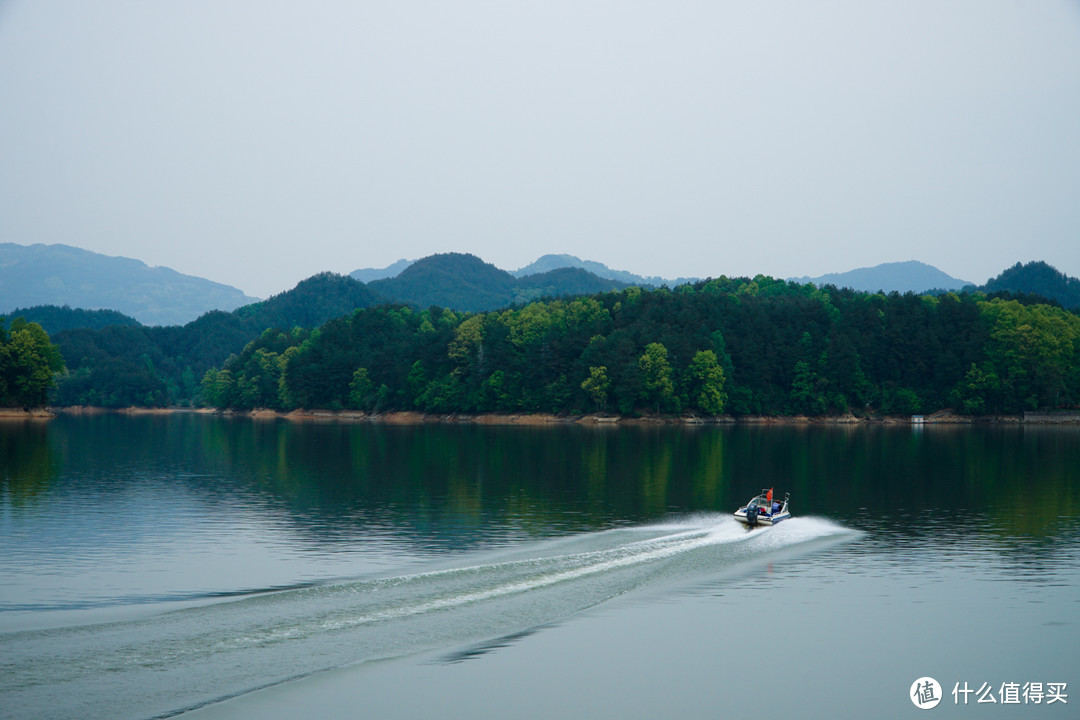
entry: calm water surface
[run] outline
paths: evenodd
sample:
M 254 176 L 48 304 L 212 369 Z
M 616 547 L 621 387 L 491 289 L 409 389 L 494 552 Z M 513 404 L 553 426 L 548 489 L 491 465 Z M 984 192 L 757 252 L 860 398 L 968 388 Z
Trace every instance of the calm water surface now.
M 161 417 L 98 416 L 0 424 L 0 718 L 292 717 L 315 713 L 325 717 L 723 717 L 759 713 L 839 718 L 921 716 L 908 691 L 917 677 L 932 676 L 942 687 L 937 717 L 1080 717 L 1080 428 L 766 428 L 528 428 L 301 425 L 180 414 Z M 792 521 L 748 533 L 729 517 L 739 504 L 769 485 L 792 494 Z M 1006 704 L 1012 683 L 1030 690 Z

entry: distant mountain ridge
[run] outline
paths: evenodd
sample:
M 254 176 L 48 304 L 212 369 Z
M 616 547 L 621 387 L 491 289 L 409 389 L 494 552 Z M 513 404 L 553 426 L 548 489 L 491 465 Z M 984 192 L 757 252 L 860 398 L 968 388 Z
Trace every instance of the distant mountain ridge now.
M 374 291 L 398 301 L 422 308 L 434 305 L 473 312 L 498 309 L 516 303 L 526 302 L 545 296 L 560 296 L 588 294 L 620 289 L 626 284 L 599 277 L 580 268 L 559 268 L 546 272 L 517 277 L 471 254 L 446 253 L 429 256 L 413 263 L 395 277 L 372 281 L 368 285 Z
M 600 278 L 611 280 L 628 285 L 660 287 L 667 284 L 669 287 L 690 282 L 695 282 L 700 278 L 683 278 L 667 279 L 657 276 L 641 276 L 625 271 L 612 269 L 600 262 L 584 260 L 570 254 L 546 254 L 526 266 L 509 272 L 513 277 L 520 278 L 561 269 L 582 269 Z M 349 276 L 366 283 L 378 280 L 395 278 L 418 260 L 401 259 L 384 268 L 363 268 L 352 271 Z
M 174 325 L 186 323 L 211 310 L 231 310 L 258 300 L 233 287 L 194 276 L 185 275 L 165 267 L 151 267 L 139 260 L 109 256 L 61 244 L 20 245 L 13 243 L 0 243 L 0 315 L 19 307 L 62 305 L 91 310 L 105 309 L 120 312 L 148 325 Z
M 516 277 L 522 277 L 561 268 L 578 268 L 583 269 L 599 277 L 631 285 L 659 287 L 665 285 L 672 287 L 681 284 L 696 282 L 701 278 L 684 278 L 667 279 L 657 276 L 641 276 L 626 271 L 614 270 L 602 263 L 588 260 L 583 260 L 575 256 L 567 254 L 546 254 L 528 265 L 511 272 Z
M 361 282 L 368 283 L 377 280 L 392 278 L 396 277 L 407 268 L 417 260 L 408 260 L 403 258 L 384 268 L 363 268 L 355 270 L 349 273 L 349 276 Z
M 0 243 L 0 315 L 11 315 L 15 310 L 33 321 L 39 320 L 49 331 L 131 324 L 178 326 L 199 320 L 212 311 L 227 315 L 237 310 L 231 321 L 271 327 L 315 327 L 340 312 L 394 301 L 424 308 L 432 305 L 473 312 L 496 309 L 541 298 L 594 294 L 631 286 L 672 285 L 690 280 L 640 276 L 566 254 L 548 254 L 511 273 L 467 253 L 442 253 L 413 261 L 402 259 L 383 269 L 356 270 L 347 277 L 324 272 L 266 301 L 256 301 L 234 288 L 162 268 L 152 268 L 137 260 L 106 256 L 64 245 L 21 245 Z M 794 280 L 870 292 L 920 292 L 969 289 L 1032 294 L 1055 300 L 1068 308 L 1080 308 L 1080 280 L 1066 276 L 1044 262 L 1018 263 L 978 288 L 922 262 L 907 261 Z M 380 277 L 365 283 L 355 277 Z
M 973 283 L 953 277 L 933 266 L 915 260 L 903 262 L 890 262 L 840 273 L 832 273 L 812 278 L 807 276 L 788 279 L 802 283 L 812 283 L 818 286 L 827 285 L 867 292 L 914 292 L 919 293 L 934 290 L 959 290 Z

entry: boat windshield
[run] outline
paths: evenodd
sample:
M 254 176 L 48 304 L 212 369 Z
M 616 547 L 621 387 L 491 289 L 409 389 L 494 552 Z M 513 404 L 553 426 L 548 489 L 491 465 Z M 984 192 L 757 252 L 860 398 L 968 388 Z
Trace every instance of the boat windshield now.
M 763 492 L 749 501 L 741 510 L 744 510 L 754 504 L 759 508 L 764 509 L 767 514 L 772 514 L 785 511 L 788 504 L 788 497 L 781 498 L 774 494 L 771 503 L 768 498 L 767 491 Z

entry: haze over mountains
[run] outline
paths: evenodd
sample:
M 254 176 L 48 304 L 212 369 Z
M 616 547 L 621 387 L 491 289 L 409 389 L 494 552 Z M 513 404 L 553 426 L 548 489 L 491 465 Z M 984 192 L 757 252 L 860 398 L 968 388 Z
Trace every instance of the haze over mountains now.
M 377 280 L 397 277 L 400 273 L 413 264 L 415 260 L 401 259 L 384 268 L 365 268 L 352 271 L 348 276 L 365 283 Z
M 955 278 L 932 266 L 918 261 L 884 263 L 873 267 L 860 268 L 845 272 L 828 274 L 812 278 L 807 276 L 788 279 L 803 283 L 812 283 L 818 286 L 829 285 L 867 292 L 925 292 L 935 290 L 956 290 L 975 284 L 968 281 Z
M 590 294 L 623 288 L 629 284 L 599 277 L 581 268 L 563 267 L 517 277 L 470 254 L 447 253 L 427 257 L 411 264 L 396 277 L 370 281 L 367 285 L 374 291 L 408 304 L 423 308 L 433 305 L 474 312 L 498 309 L 516 303 L 523 303 L 543 297 Z
M 91 310 L 115 310 L 148 325 L 175 325 L 185 323 L 210 310 L 230 311 L 258 300 L 233 287 L 194 276 L 185 275 L 165 267 L 151 267 L 138 260 L 104 255 L 62 244 L 19 245 L 14 243 L 0 243 L 0 313 L 7 313 L 14 309 L 44 305 L 54 305 Z
M 582 269 L 598 277 L 629 285 L 650 286 L 659 287 L 665 285 L 671 287 L 700 279 L 684 277 L 668 279 L 657 276 L 643 276 L 625 271 L 612 269 L 600 262 L 584 260 L 570 254 L 546 254 L 530 264 L 508 273 L 517 278 L 563 269 Z M 417 261 L 402 259 L 384 268 L 365 268 L 352 271 L 349 275 L 363 282 L 396 277 Z
M 39 306 L 65 306 L 85 310 L 80 315 L 37 309 L 33 315 L 52 328 L 95 327 L 126 322 L 116 311 L 147 325 L 184 325 L 212 310 L 231 311 L 240 309 L 239 316 L 268 309 L 236 288 L 163 268 L 153 268 L 137 260 L 107 256 L 64 245 L 21 245 L 0 243 L 0 315 Z M 357 269 L 347 277 L 325 273 L 335 279 L 335 292 L 364 299 L 358 307 L 387 302 L 400 302 L 423 308 L 433 305 L 474 312 L 496 309 L 541 298 L 598 293 L 633 285 L 673 287 L 689 280 L 640 276 L 566 254 L 545 256 L 510 273 L 469 254 L 443 253 L 415 261 L 401 260 L 383 269 Z M 953 290 L 975 286 L 921 262 L 908 261 L 795 280 L 871 292 Z M 978 290 L 1036 293 L 1055 300 L 1067 307 L 1080 307 L 1080 282 L 1041 262 L 1013 266 Z M 277 318 L 287 322 L 312 321 L 325 315 L 315 308 L 310 314 Z M 306 282 L 296 286 L 310 288 L 304 293 L 311 303 L 318 304 L 318 292 Z

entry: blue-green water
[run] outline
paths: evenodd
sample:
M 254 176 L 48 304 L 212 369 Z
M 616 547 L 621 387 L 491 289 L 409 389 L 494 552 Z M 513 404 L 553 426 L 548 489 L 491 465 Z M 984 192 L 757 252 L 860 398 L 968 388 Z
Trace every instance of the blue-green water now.
M 1080 428 L 748 427 L 640 428 L 306 425 L 181 414 L 155 417 L 98 416 L 0 423 L 0 717 L 293 717 L 305 713 L 329 717 L 722 717 L 752 713 L 784 713 L 801 717 L 904 717 L 924 713 L 907 697 L 912 682 L 926 675 L 940 681 L 942 700 L 931 712 L 956 717 L 1076 717 L 1080 688 Z M 792 492 L 792 521 L 747 533 L 729 514 L 761 487 Z M 1007 686 L 1014 683 L 1030 690 L 1014 704 Z

